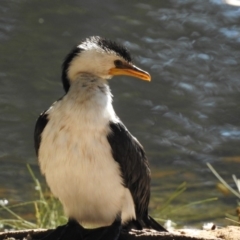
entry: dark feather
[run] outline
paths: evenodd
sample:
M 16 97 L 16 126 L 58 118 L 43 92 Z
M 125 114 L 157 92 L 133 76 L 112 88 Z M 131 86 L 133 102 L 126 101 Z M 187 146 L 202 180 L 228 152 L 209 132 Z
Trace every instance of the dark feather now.
M 111 133 L 107 137 L 110 145 L 112 149 L 113 158 L 118 162 L 120 166 L 124 184 L 130 191 L 132 195 L 135 206 L 136 216 L 137 219 L 130 222 L 124 227 L 128 229 L 131 228 L 141 229 L 142 228 L 151 228 L 160 231 L 166 231 L 164 228 L 148 215 L 148 208 L 150 196 L 150 171 L 148 162 L 143 148 L 136 138 L 133 137 L 124 125 L 124 124 L 120 122 L 116 123 L 111 122 L 110 125 Z
M 74 47 L 71 52 L 67 55 L 62 65 L 62 82 L 65 92 L 69 92 L 68 91 L 70 87 L 70 82 L 67 75 L 68 73 L 69 67 L 74 58 L 82 51 L 82 49 L 77 47 Z
M 41 143 L 41 135 L 43 131 L 49 120 L 48 117 L 48 110 L 53 107 L 58 102 L 62 100 L 62 98 L 66 95 L 64 95 L 52 104 L 50 108 L 41 113 L 37 120 L 35 125 L 34 136 L 34 143 L 36 154 L 38 155 L 39 148 Z
M 43 113 L 41 113 L 37 121 L 35 126 L 34 137 L 34 142 L 36 154 L 38 155 L 38 151 L 40 146 L 41 140 L 41 135 L 45 127 L 48 122 L 48 115 L 45 110 Z
M 144 152 L 143 148 L 140 144 L 129 132 L 123 124 L 120 122 L 118 123 L 110 123 L 111 132 L 107 137 L 112 149 L 113 158 L 118 162 L 121 168 L 122 175 L 124 182 L 125 186 L 130 189 L 135 205 L 136 210 L 137 218 L 141 218 L 147 214 L 150 195 L 150 171 L 147 159 Z
M 107 52 L 110 50 L 110 51 L 114 51 L 117 55 L 123 58 L 128 62 L 130 62 L 132 61 L 131 56 L 127 49 L 123 46 L 115 42 L 108 39 L 103 38 L 96 36 L 98 37 L 93 37 L 89 39 L 96 39 L 97 44 L 103 49 Z
M 159 231 L 163 231 L 167 232 L 167 230 L 163 227 L 150 216 L 146 216 L 144 219 L 145 224 L 147 228 L 151 228 L 156 230 Z

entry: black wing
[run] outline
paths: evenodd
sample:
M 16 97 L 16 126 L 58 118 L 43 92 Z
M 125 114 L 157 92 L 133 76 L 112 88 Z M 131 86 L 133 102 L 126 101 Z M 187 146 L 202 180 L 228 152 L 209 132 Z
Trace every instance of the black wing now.
M 62 100 L 65 95 L 64 95 L 56 101 L 50 106 L 50 108 L 41 113 L 38 119 L 37 120 L 35 127 L 34 134 L 34 143 L 36 154 L 38 155 L 39 148 L 41 143 L 41 135 L 43 131 L 49 120 L 48 117 L 48 110 L 54 107 L 55 104 Z
M 145 227 L 154 229 L 158 231 L 168 231 L 158 223 L 152 218 L 148 214 L 148 208 L 150 197 L 150 179 L 151 181 L 149 165 L 143 148 L 136 138 L 133 137 L 124 125 L 124 124 L 120 122 L 116 123 L 110 122 L 110 126 L 111 132 L 107 137 L 110 145 L 112 149 L 113 158 L 119 163 L 121 170 L 125 186 L 129 189 L 132 195 L 135 206 L 136 214 L 137 219 L 132 221 L 128 223 L 125 227 L 129 229 L 134 228 L 141 229 Z
M 48 122 L 48 116 L 47 111 L 44 111 L 44 112 L 40 114 L 39 118 L 38 118 L 35 126 L 34 135 L 34 142 L 36 154 L 38 155 L 38 151 L 40 146 L 41 140 L 41 135 L 45 127 Z
M 137 219 L 141 219 L 148 214 L 148 207 L 150 196 L 150 170 L 148 165 L 148 161 L 145 155 L 143 148 L 140 144 L 129 132 L 126 128 L 121 122 L 115 123 L 110 122 L 110 126 L 111 132 L 108 136 L 108 141 L 111 146 L 114 159 L 118 162 L 121 168 L 122 175 L 124 182 L 125 186 L 130 189 L 135 205 Z

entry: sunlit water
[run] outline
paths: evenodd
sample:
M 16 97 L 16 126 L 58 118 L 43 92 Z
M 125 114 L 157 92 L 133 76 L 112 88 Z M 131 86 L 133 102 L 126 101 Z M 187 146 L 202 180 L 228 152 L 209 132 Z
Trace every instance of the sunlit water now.
M 7 199 L 11 203 L 35 199 L 34 184 L 26 168 L 26 163 L 30 163 L 39 178 L 44 182 L 40 176 L 33 146 L 33 131 L 37 115 L 63 94 L 60 78 L 62 60 L 71 48 L 83 38 L 93 35 L 100 35 L 123 43 L 131 52 L 137 65 L 151 73 L 152 77 L 151 83 L 125 77 L 115 77 L 110 83 L 114 97 L 114 106 L 117 113 L 130 130 L 145 147 L 153 171 L 151 212 L 154 217 L 170 218 L 180 225 L 198 226 L 205 221 L 214 221 L 218 224 L 229 224 L 223 220 L 225 213 L 234 213 L 237 199 L 231 195 L 224 196 L 216 187 L 217 181 L 205 164 L 209 161 L 223 177 L 234 187 L 231 174 L 240 175 L 240 109 L 239 105 L 240 99 L 240 66 L 240 7 L 225 5 L 221 0 L 203 1 L 146 1 L 142 4 L 138 1 L 84 1 L 71 1 L 2 0 L 0 7 L 0 184 L 0 199 Z M 161 212 L 157 211 L 182 182 L 187 182 L 187 190 L 173 201 L 171 210 Z M 218 201 L 191 206 L 181 210 L 181 205 L 218 196 Z

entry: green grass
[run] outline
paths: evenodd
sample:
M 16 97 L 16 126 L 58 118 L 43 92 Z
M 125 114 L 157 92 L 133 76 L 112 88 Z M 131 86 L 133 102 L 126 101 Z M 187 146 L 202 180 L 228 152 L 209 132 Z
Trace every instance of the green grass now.
M 237 203 L 237 209 L 239 209 L 240 209 L 240 179 L 236 179 L 238 178 L 234 175 L 232 175 L 232 176 L 237 188 L 237 191 L 232 188 L 217 172 L 211 165 L 212 164 L 207 163 L 207 165 L 212 172 L 216 177 L 230 192 L 236 196 L 238 200 Z M 238 216 L 230 215 L 231 214 L 226 214 L 226 219 L 228 219 L 230 221 L 239 225 L 240 223 L 240 213 L 238 213 L 239 210 L 237 212 Z
M 158 215 L 153 217 L 158 221 L 162 223 L 166 222 L 166 219 L 163 219 L 159 217 L 157 216 L 166 216 L 167 216 L 168 220 L 169 218 L 174 220 L 174 219 L 178 218 L 179 221 L 179 215 L 183 216 L 184 214 L 185 218 L 190 218 L 183 221 L 181 220 L 182 223 L 185 222 L 197 221 L 201 222 L 201 217 L 203 217 L 199 214 L 194 214 L 192 208 L 194 206 L 200 205 L 204 205 L 210 202 L 218 200 L 219 199 L 215 197 L 213 198 L 202 199 L 197 201 L 190 202 L 185 204 L 183 203 L 178 204 L 174 203 L 175 199 L 177 202 L 178 200 L 181 196 L 187 189 L 187 184 L 188 183 L 184 182 L 178 186 L 175 190 L 175 191 L 171 193 L 169 197 L 165 200 L 163 204 L 161 204 L 161 207 L 158 207 L 154 210 L 158 213 Z M 171 220 L 171 226 L 174 227 L 178 225 L 180 225 L 176 223 Z
M 27 165 L 28 170 L 32 178 L 37 190 L 38 194 L 38 199 L 36 200 L 8 206 L 4 204 L 0 205 L 0 216 L 2 215 L 1 212 L 8 213 L 8 218 L 0 218 L 0 228 L 9 228 L 17 230 L 25 229 L 48 228 L 54 228 L 58 226 L 66 223 L 67 219 L 63 212 L 62 206 L 59 201 L 46 191 L 43 191 L 42 187 L 29 165 Z M 183 210 L 189 209 L 193 206 L 198 205 L 205 204 L 209 202 L 217 200 L 217 198 L 213 198 L 205 199 L 176 206 L 174 204 L 174 200 L 180 197 L 179 196 L 185 192 L 187 188 L 187 184 L 184 182 L 178 186 L 174 192 L 170 194 L 170 195 L 161 206 L 162 207 L 154 210 L 161 216 L 173 217 Z M 31 206 L 35 216 L 32 221 L 24 219 L 21 215 L 16 213 L 18 208 L 28 207 Z M 240 199 L 240 194 L 229 186 L 217 173 L 209 163 L 208 165 L 209 167 L 219 180 L 232 192 Z M 228 218 L 237 223 L 239 223 L 239 220 L 236 216 L 228 215 Z M 240 189 L 239 180 L 234 176 L 234 180 L 238 187 L 238 192 Z M 166 219 L 161 219 L 156 216 L 155 218 L 162 223 L 166 221 Z M 237 204 L 240 206 L 240 203 Z
M 54 228 L 65 223 L 66 223 L 67 219 L 64 215 L 60 202 L 50 194 L 46 194 L 44 193 L 41 185 L 38 180 L 35 176 L 30 166 L 27 165 L 28 170 L 33 180 L 35 185 L 38 192 L 38 200 L 26 202 L 19 204 L 7 206 L 2 204 L 0 208 L 0 214 L 2 210 L 3 211 L 7 212 L 10 218 L 4 219 L 0 218 L 0 225 L 4 228 L 11 228 L 17 230 L 25 229 L 48 228 Z M 31 205 L 34 209 L 35 215 L 35 221 L 33 222 L 27 221 L 14 211 L 14 209 L 22 207 L 26 207 Z

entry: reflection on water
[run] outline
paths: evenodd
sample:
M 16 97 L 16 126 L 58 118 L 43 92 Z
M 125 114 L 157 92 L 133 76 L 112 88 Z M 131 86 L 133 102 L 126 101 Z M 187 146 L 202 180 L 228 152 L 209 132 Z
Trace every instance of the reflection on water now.
M 240 6 L 240 1 L 238 0 L 223 0 L 224 3 L 229 4 L 235 6 Z
M 224 223 L 223 217 L 225 212 L 234 212 L 236 202 L 234 197 L 222 195 L 215 186 L 217 182 L 206 166 L 206 162 L 211 162 L 227 181 L 232 182 L 231 173 L 240 176 L 239 161 L 226 161 L 226 159 L 239 159 L 240 151 L 239 145 L 240 139 L 240 109 L 239 105 L 240 73 L 240 30 L 239 26 L 240 8 L 223 4 L 223 1 L 149 1 L 143 4 L 138 1 L 124 2 L 115 0 L 102 2 L 93 0 L 83 3 L 75 1 L 70 4 L 66 0 L 54 1 L 20 1 L 10 0 L 1 2 L 0 11 L 0 86 L 0 179 L 1 185 L 0 198 L 7 198 L 10 202 L 25 201 L 34 198 L 32 182 L 25 166 L 29 162 L 37 173 L 38 168 L 33 146 L 33 129 L 37 115 L 63 94 L 60 79 L 60 68 L 62 60 L 74 44 L 87 36 L 99 35 L 114 39 L 125 44 L 132 53 L 136 63 L 151 73 L 153 81 L 148 83 L 125 77 L 117 77 L 110 82 L 114 96 L 114 104 L 116 111 L 130 130 L 144 145 L 149 157 L 153 171 L 153 189 L 151 209 L 163 202 L 182 182 L 187 182 L 188 190 L 174 201 L 175 206 L 213 197 L 220 197 L 217 202 L 193 206 L 184 212 L 171 215 L 172 218 L 182 224 L 195 225 L 195 221 L 216 219 L 220 223 Z M 164 212 L 164 217 L 169 218 L 168 214 Z M 156 210 L 153 215 L 160 215 Z

